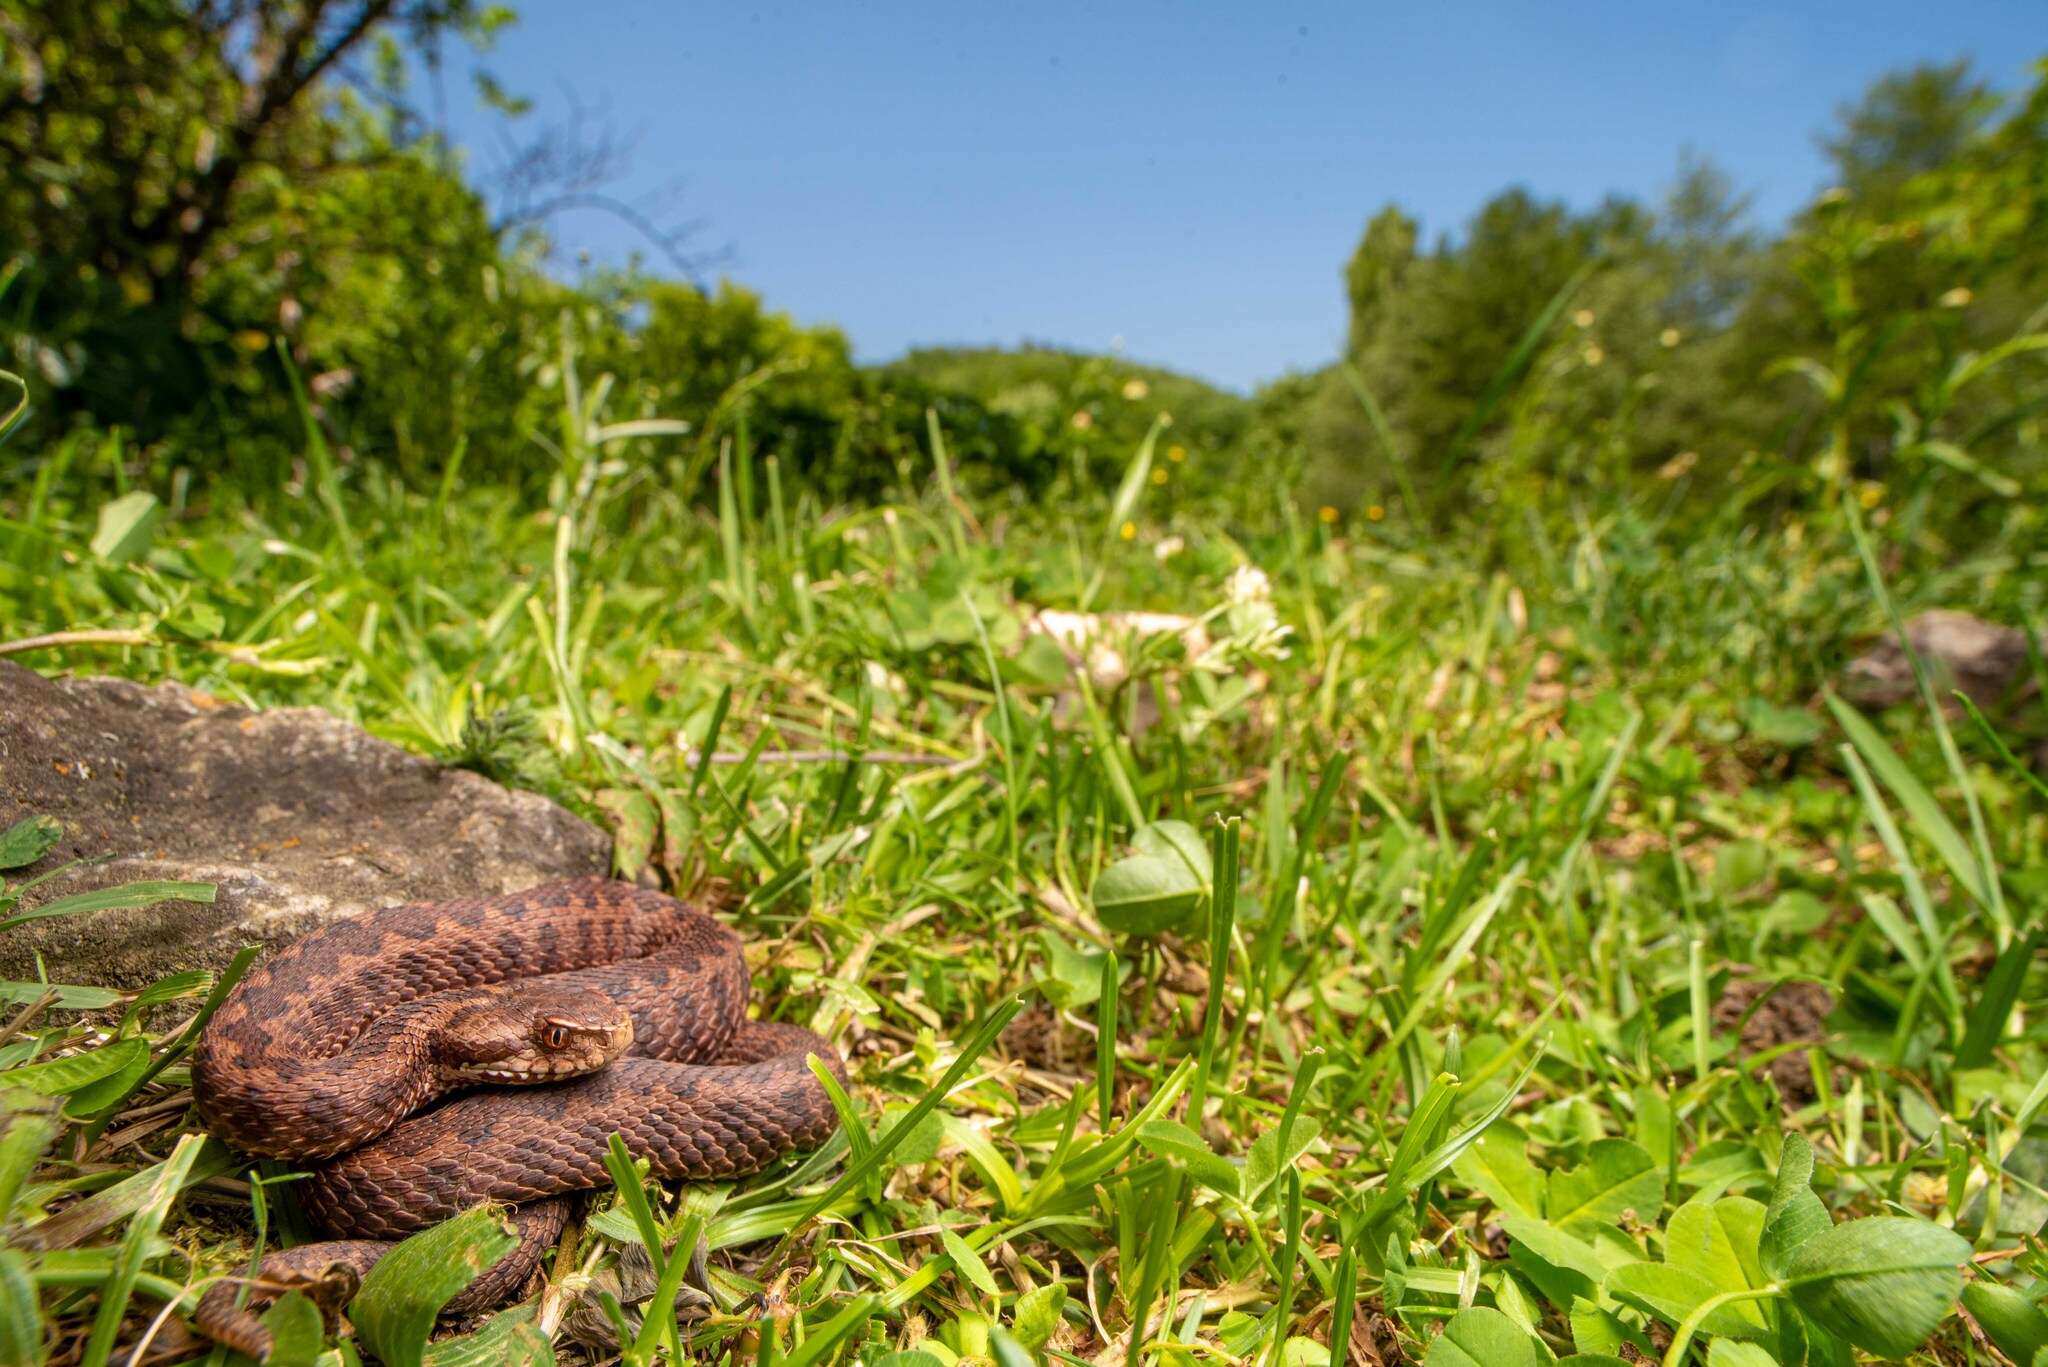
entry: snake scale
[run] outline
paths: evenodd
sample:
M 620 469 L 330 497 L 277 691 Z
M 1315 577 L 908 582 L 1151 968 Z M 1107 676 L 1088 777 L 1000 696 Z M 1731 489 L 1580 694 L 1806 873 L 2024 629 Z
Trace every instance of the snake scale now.
M 520 1244 L 447 1308 L 457 1314 L 491 1308 L 525 1289 L 570 1214 L 569 1194 L 609 1183 L 603 1159 L 613 1133 L 660 1178 L 741 1176 L 833 1134 L 837 1116 L 806 1060 L 816 1054 L 844 1081 L 839 1054 L 807 1029 L 747 1020 L 748 976 L 738 939 L 717 921 L 664 895 L 625 883 L 585 878 L 512 894 L 388 908 L 319 928 L 268 959 L 235 988 L 206 1026 L 192 1057 L 196 1108 L 214 1132 L 248 1153 L 291 1160 L 310 1175 L 291 1185 L 303 1209 L 338 1239 L 268 1254 L 257 1271 L 249 1307 L 238 1307 L 239 1285 L 217 1284 L 192 1315 L 200 1332 L 261 1360 L 271 1345 L 253 1307 L 297 1287 L 334 1315 L 391 1242 L 487 1200 L 511 1204 Z

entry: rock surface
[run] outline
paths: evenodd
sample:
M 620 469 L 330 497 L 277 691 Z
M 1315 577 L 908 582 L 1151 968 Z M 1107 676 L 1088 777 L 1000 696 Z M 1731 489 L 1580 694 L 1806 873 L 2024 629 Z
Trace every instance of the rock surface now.
M 0 829 L 31 813 L 54 816 L 64 825 L 63 841 L 27 874 L 79 857 L 115 856 L 29 892 L 26 902 L 139 879 L 209 880 L 219 886 L 214 904 L 176 903 L 36 921 L 0 934 L 0 979 L 30 979 L 39 953 L 50 981 L 133 987 L 180 969 L 221 966 L 245 942 L 275 945 L 322 922 L 401 902 L 516 890 L 547 879 L 606 871 L 611 843 L 606 835 L 542 796 L 505 789 L 473 773 L 440 768 L 313 707 L 251 712 L 171 683 L 151 688 L 112 678 L 52 680 L 0 660 Z
M 1905 636 L 1931 673 L 1937 696 L 1945 700 L 1949 689 L 1960 689 L 1981 707 L 1993 707 L 2019 681 L 2028 664 L 2027 642 L 2023 631 L 1986 622 L 1967 613 L 1938 609 L 1921 613 L 1905 624 Z M 1889 635 L 1845 668 L 1843 683 L 1844 693 L 1862 706 L 1885 707 L 1907 701 L 1917 693 L 1910 663 L 1896 636 Z

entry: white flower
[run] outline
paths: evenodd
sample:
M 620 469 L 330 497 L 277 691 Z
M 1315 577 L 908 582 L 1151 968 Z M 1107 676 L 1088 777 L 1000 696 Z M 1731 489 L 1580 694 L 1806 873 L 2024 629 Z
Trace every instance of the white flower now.
M 1163 563 L 1185 550 L 1185 540 L 1177 534 L 1163 538 L 1155 544 L 1153 551 L 1156 561 Z
M 1255 565 L 1245 564 L 1233 570 L 1225 586 L 1226 595 L 1229 602 L 1234 605 L 1268 601 L 1271 597 L 1271 584 L 1266 574 Z
M 888 669 L 877 661 L 869 660 L 864 662 L 864 674 L 869 685 L 878 690 L 899 696 L 906 695 L 908 685 L 902 676 Z

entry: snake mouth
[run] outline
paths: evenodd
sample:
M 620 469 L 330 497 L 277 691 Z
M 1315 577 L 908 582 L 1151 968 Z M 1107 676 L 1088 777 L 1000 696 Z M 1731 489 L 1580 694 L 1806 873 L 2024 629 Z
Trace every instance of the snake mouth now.
M 577 1067 L 568 1060 L 547 1060 L 531 1066 L 511 1067 L 477 1065 L 450 1069 L 450 1075 L 455 1081 L 466 1082 L 494 1083 L 505 1085 L 532 1085 L 579 1076 L 592 1070 L 587 1067 Z

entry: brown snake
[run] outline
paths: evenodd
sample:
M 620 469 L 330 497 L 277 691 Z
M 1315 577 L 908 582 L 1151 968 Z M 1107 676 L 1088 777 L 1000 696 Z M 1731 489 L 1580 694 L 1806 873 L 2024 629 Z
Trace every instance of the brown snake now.
M 570 1214 L 567 1194 L 608 1183 L 603 1157 L 614 1132 L 662 1178 L 739 1176 L 831 1136 L 838 1120 L 805 1057 L 816 1054 L 844 1081 L 839 1054 L 809 1030 L 746 1020 L 748 978 L 738 939 L 714 919 L 660 894 L 622 883 L 588 878 L 501 896 L 390 908 L 320 928 L 268 959 L 235 988 L 205 1028 L 192 1059 L 196 1106 L 213 1131 L 249 1153 L 291 1159 L 311 1173 L 291 1186 L 307 1213 L 341 1239 L 268 1254 L 258 1271 L 252 1306 L 296 1286 L 333 1315 L 390 1242 L 489 1200 L 512 1204 L 521 1243 L 448 1307 L 457 1314 L 493 1307 L 527 1286 Z M 239 1286 L 224 1282 L 207 1293 L 192 1318 L 201 1333 L 261 1359 L 271 1346 L 253 1308 L 237 1308 Z

